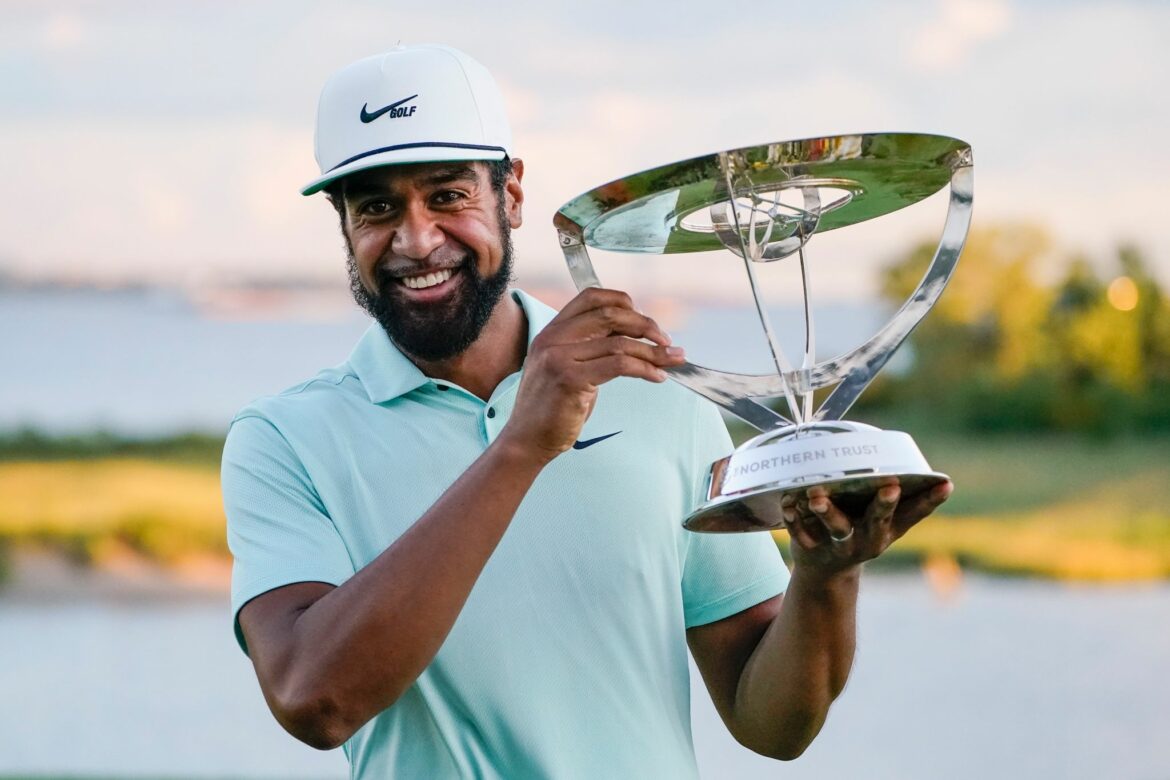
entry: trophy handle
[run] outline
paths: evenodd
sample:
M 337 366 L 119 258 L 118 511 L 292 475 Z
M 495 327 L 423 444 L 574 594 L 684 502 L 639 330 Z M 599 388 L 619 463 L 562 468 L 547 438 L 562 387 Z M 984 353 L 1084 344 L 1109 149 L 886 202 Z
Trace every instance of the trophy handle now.
M 558 232 L 560 242 L 571 276 L 579 293 L 589 288 L 602 286 L 597 276 L 583 240 L 582 228 L 559 213 L 554 216 L 554 222 Z
M 931 309 L 942 293 L 952 274 L 965 242 L 972 216 L 973 194 L 973 170 L 969 148 L 957 156 L 950 182 L 950 199 L 942 236 L 931 263 L 916 289 L 889 322 L 867 342 L 848 353 L 815 366 L 809 383 L 812 388 L 824 387 L 839 382 L 814 415 L 814 420 L 840 420 L 895 351 Z
M 792 424 L 790 419 L 751 398 L 782 394 L 783 390 L 782 379 L 776 375 L 755 376 L 723 372 L 686 362 L 682 366 L 666 369 L 673 379 L 718 405 L 759 430 L 766 431 Z M 560 242 L 571 276 L 578 291 L 601 286 L 586 248 L 580 226 L 558 213 L 554 218 Z

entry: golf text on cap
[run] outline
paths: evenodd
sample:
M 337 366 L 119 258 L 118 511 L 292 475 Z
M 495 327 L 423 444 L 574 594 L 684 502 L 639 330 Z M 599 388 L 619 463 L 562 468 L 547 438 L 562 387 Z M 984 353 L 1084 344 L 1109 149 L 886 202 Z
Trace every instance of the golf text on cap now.
M 403 106 L 403 104 L 419 96 L 415 94 L 372 112 L 368 112 L 368 103 L 363 105 L 360 114 L 360 120 L 364 123 L 368 123 L 372 122 L 385 114 L 389 114 L 390 118 L 395 118 L 414 115 L 413 114 L 418 106 Z

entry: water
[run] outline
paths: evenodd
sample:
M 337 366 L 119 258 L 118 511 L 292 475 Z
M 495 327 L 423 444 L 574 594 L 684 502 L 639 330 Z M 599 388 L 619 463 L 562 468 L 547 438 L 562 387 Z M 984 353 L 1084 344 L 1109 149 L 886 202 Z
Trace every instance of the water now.
M 368 323 L 358 312 L 325 320 L 284 319 L 237 321 L 205 318 L 179 294 L 164 291 L 103 293 L 53 290 L 0 293 L 0 429 L 30 424 L 51 430 L 85 430 L 98 426 L 133 433 L 162 432 L 192 428 L 223 432 L 234 412 L 254 397 L 278 391 L 344 360 Z
M 1076 588 L 1040 582 L 969 577 L 955 600 L 941 601 L 916 576 L 867 578 L 860 609 L 859 653 L 852 679 L 819 738 L 800 760 L 781 766 L 745 751 L 727 735 L 698 680 L 692 675 L 695 746 L 704 776 L 717 779 L 780 777 L 802 780 L 855 777 L 877 780 L 1028 778 L 1163 780 L 1170 776 L 1170 709 L 1164 705 L 1170 689 L 1170 587 Z M 0 687 L 7 705 L 0 709 L 0 773 L 62 773 L 121 776 L 345 777 L 347 769 L 341 752 L 319 753 L 285 735 L 267 713 L 250 666 L 232 640 L 226 604 L 208 602 L 125 605 L 95 602 L 61 605 L 0 601 Z
M 344 360 L 370 321 L 343 297 L 332 295 L 324 315 L 318 309 L 310 319 L 294 311 L 258 311 L 265 319 L 206 318 L 180 293 L 162 290 L 109 292 L 56 290 L 0 291 L 0 430 L 31 424 L 52 431 L 77 431 L 101 427 L 129 433 L 154 433 L 193 429 L 222 432 L 235 411 L 254 398 L 284 389 Z M 674 342 L 685 345 L 692 361 L 728 370 L 769 372 L 770 365 L 758 322 L 751 309 L 707 306 L 687 308 L 671 326 Z M 819 314 L 822 358 L 850 347 L 875 332 L 883 317 L 877 306 L 826 306 Z M 785 347 L 796 361 L 803 338 L 792 327 L 783 330 Z M 781 324 L 797 320 L 794 307 L 780 308 L 775 312 Z

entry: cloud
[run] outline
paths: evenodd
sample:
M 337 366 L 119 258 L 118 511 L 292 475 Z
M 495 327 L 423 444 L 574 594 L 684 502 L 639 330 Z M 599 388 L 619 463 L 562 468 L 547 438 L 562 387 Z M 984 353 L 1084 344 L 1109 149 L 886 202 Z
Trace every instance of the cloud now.
M 1167 176 L 1161 139 L 1170 133 L 1170 105 L 1157 90 L 1170 79 L 1170 60 L 1163 42 L 1170 6 L 1143 2 L 1013 3 L 1009 0 L 895 0 L 886 4 L 805 4 L 775 18 L 704 14 L 705 6 L 686 0 L 664 21 L 651 5 L 605 0 L 584 19 L 568 0 L 526 3 L 523 13 L 499 14 L 469 0 L 433 7 L 418 4 L 281 2 L 165 4 L 111 0 L 85 3 L 0 3 L 0 143 L 11 152 L 0 159 L 0 237 L 8 254 L 42 266 L 68 262 L 111 273 L 157 274 L 190 267 L 333 273 L 341 257 L 334 216 L 320 200 L 300 198 L 295 189 L 315 173 L 311 136 L 316 93 L 332 69 L 403 40 L 442 40 L 471 52 L 498 76 L 510 107 L 518 153 L 527 160 L 525 226 L 516 236 L 521 268 L 565 275 L 550 222 L 555 208 L 586 189 L 639 170 L 715 150 L 788 138 L 888 130 L 949 133 L 970 141 L 977 151 L 977 217 L 1024 215 L 1051 225 L 1071 241 L 1133 238 L 1170 259 L 1170 243 L 1157 232 Z M 813 251 L 844 256 L 838 277 L 853 285 L 874 263 L 937 229 L 941 214 L 908 221 L 876 220 L 880 241 L 854 240 L 851 230 L 819 240 Z M 1114 193 L 1141 193 L 1117 208 Z
M 195 215 L 195 208 L 189 196 L 181 190 L 178 182 L 160 177 L 159 173 L 143 171 L 133 179 L 132 184 L 137 196 L 128 203 L 142 218 L 141 224 L 149 232 L 164 238 L 176 239 L 192 226 L 192 219 Z
M 936 9 L 936 17 L 918 29 L 913 36 L 909 52 L 911 64 L 925 68 L 949 70 L 967 62 L 977 47 L 982 43 L 1002 36 L 1008 32 L 1012 22 L 1013 11 L 1007 0 L 943 0 Z
M 56 124 L 48 127 L 29 121 L 0 125 L 0 145 L 23 152 L 4 159 L 4 179 L 20 185 L 10 189 L 20 197 L 0 211 L 0 231 L 14 259 L 27 268 L 51 269 L 63 267 L 120 276 L 137 275 L 154 280 L 180 281 L 194 268 L 272 273 L 331 273 L 341 257 L 332 210 L 320 200 L 300 197 L 298 187 L 315 173 L 311 152 L 311 129 L 290 130 L 274 124 L 247 120 L 224 120 L 195 124 L 179 121 L 90 120 L 82 126 Z
M 87 32 L 85 23 L 81 16 L 75 13 L 66 11 L 55 11 L 46 19 L 43 29 L 43 42 L 46 48 L 53 52 L 57 52 L 73 48 L 85 40 Z

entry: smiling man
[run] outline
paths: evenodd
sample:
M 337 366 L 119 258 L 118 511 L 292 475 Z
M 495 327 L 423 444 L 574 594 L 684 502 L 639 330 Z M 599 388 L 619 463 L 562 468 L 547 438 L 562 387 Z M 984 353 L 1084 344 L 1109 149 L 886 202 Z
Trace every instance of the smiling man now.
M 512 251 L 508 230 L 512 225 L 506 210 L 504 186 L 509 176 L 522 176 L 522 163 L 500 160 L 484 182 L 484 163 L 450 162 L 396 166 L 392 171 L 379 168 L 349 175 L 332 186 L 330 196 L 338 210 L 348 250 L 351 288 L 358 302 L 382 326 L 395 345 L 416 359 L 429 362 L 447 360 L 463 353 L 475 342 L 505 293 L 512 274 Z M 444 217 L 433 225 L 399 225 L 401 220 L 428 220 L 432 214 Z M 412 199 L 426 204 L 420 215 L 409 213 Z M 519 205 L 519 192 L 512 194 Z M 388 245 L 396 239 L 397 248 Z
M 860 567 L 945 499 L 950 485 L 901 502 L 897 484 L 887 485 L 861 517 L 847 517 L 818 493 L 789 510 L 795 567 L 790 578 L 769 535 L 692 535 L 679 524 L 697 501 L 704 471 L 732 448 L 716 409 L 667 379 L 664 369 L 683 363 L 683 351 L 621 291 L 583 291 L 558 313 L 509 285 L 512 265 L 510 231 L 522 224 L 524 164 L 514 157 L 502 99 L 488 72 L 464 54 L 441 46 L 403 47 L 353 64 L 330 79 L 320 100 L 316 143 L 322 173 L 303 193 L 325 189 L 341 220 L 354 296 L 375 320 L 345 363 L 243 409 L 233 421 L 223 458 L 223 488 L 234 567 L 233 604 L 237 637 L 252 660 L 269 707 L 288 732 L 319 749 L 343 745 L 356 777 L 678 778 L 696 775 L 689 720 L 688 645 L 728 729 L 746 747 L 777 758 L 797 757 L 814 738 L 850 670 Z

